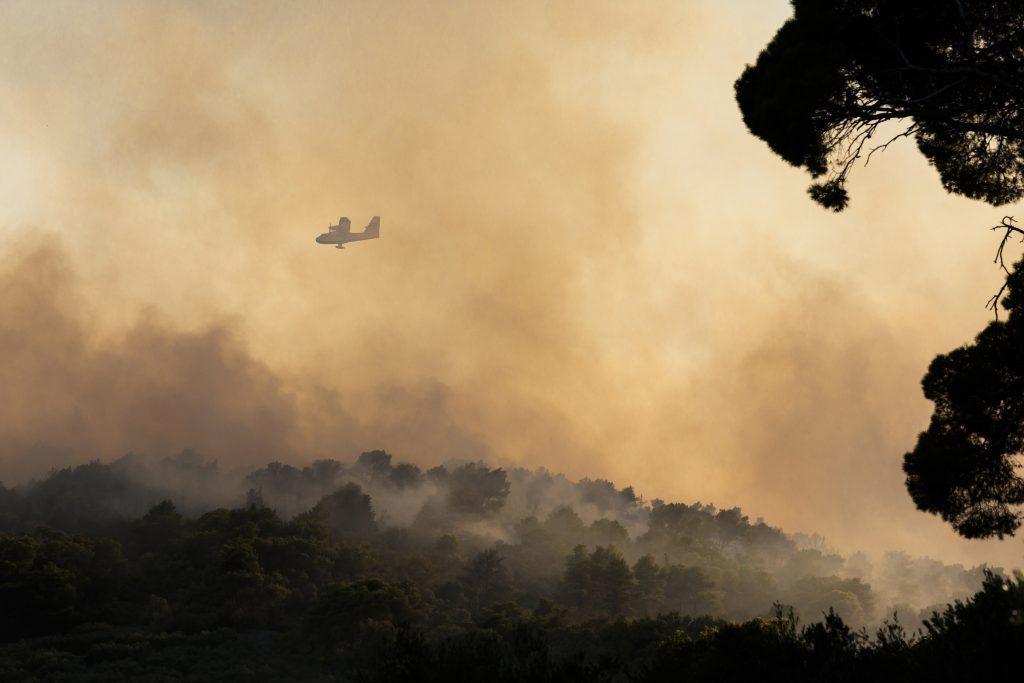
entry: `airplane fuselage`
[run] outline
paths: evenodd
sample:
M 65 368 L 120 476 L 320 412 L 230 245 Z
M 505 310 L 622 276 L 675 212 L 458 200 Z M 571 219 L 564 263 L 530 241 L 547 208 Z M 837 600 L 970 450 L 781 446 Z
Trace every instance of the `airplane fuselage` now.
M 350 229 L 350 221 L 346 218 L 342 218 L 337 225 L 331 225 L 329 231 L 321 234 L 314 239 L 318 244 L 335 244 L 337 249 L 342 249 L 344 244 L 352 242 L 379 238 L 379 216 L 375 216 L 361 233 L 352 233 Z
M 368 235 L 364 233 L 341 233 L 338 231 L 323 233 L 316 237 L 316 242 L 322 244 L 333 244 L 342 245 L 351 242 L 377 238 L 379 235 Z

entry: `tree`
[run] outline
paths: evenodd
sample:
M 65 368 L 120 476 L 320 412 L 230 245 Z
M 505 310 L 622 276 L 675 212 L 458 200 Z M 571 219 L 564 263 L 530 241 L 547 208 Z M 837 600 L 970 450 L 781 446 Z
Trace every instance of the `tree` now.
M 853 630 L 844 621 L 831 607 L 824 616 L 824 621 L 809 625 L 802 634 L 802 639 L 810 648 L 813 659 L 818 660 L 815 664 L 839 668 L 854 657 L 867 638 L 865 634 Z
M 818 181 L 809 188 L 813 200 L 837 212 L 847 206 L 846 178 L 855 162 L 887 144 L 874 145 L 870 142 L 883 124 L 897 120 L 903 128 L 887 142 L 910 136 L 939 173 L 946 190 L 998 206 L 1024 197 L 1024 68 L 1024 3 L 1008 0 L 793 0 L 794 14 L 735 84 L 737 100 L 749 131 L 766 141 L 774 152 L 794 166 L 805 168 Z
M 624 614 L 634 593 L 633 573 L 622 556 L 613 546 L 600 546 L 588 555 L 585 546 L 578 545 L 566 562 L 566 567 L 560 592 L 563 602 L 585 614 L 616 617 Z
M 612 546 L 597 546 L 590 557 L 591 592 L 590 601 L 593 607 L 600 613 L 615 617 L 625 614 L 634 591 L 633 577 L 629 566 L 619 552 Z
M 356 463 L 356 467 L 365 471 L 372 477 L 387 477 L 392 468 L 391 464 L 392 456 L 384 450 L 376 450 L 362 453 L 358 458 Z
M 503 602 L 511 594 L 512 579 L 500 553 L 495 548 L 490 548 L 479 553 L 469 562 L 460 578 L 460 582 L 476 606 L 481 607 Z
M 603 479 L 592 480 L 588 478 L 584 478 L 577 483 L 577 487 L 580 491 L 583 502 L 595 505 L 600 513 L 605 513 L 610 510 L 615 510 L 627 505 L 635 503 L 637 497 L 631 487 L 618 491 L 611 481 Z
M 669 609 L 694 616 L 710 614 L 721 609 L 720 597 L 716 590 L 716 582 L 703 568 L 674 565 L 665 569 L 665 599 Z
M 58 632 L 74 625 L 90 621 L 120 622 L 136 617 L 138 611 L 130 603 L 138 598 L 118 543 L 111 539 L 72 535 L 39 527 L 30 534 L 0 536 L 0 641 L 34 635 Z
M 816 202 L 838 211 L 847 205 L 846 177 L 855 162 L 901 137 L 913 137 L 950 192 L 1000 205 L 1024 198 L 1024 4 L 1011 0 L 793 0 L 794 14 L 736 83 L 736 96 L 748 128 L 782 158 L 819 179 L 809 190 Z M 1005 231 L 996 258 L 1009 278 L 990 303 L 998 318 L 1000 303 L 1010 312 L 1011 321 L 991 323 L 976 339 L 975 343 L 934 359 L 922 383 L 926 397 L 936 404 L 930 425 L 904 460 L 908 491 L 919 508 L 942 516 L 958 533 L 971 538 L 1012 534 L 1021 525 L 1024 483 L 1017 473 L 1015 460 L 1024 450 L 1024 371 L 1019 360 L 1021 304 L 1020 263 L 1012 274 L 1003 261 L 1008 239 L 1024 234 L 1009 216 L 996 229 Z M 886 143 L 872 147 L 869 142 L 882 124 L 899 120 L 904 128 Z
M 863 623 L 873 607 L 874 599 L 869 585 L 857 579 L 844 579 L 833 576 L 814 576 L 797 579 L 788 589 L 787 602 L 793 605 L 801 616 L 808 619 L 820 618 L 828 611 L 834 609 L 847 621 L 859 624 Z
M 370 496 L 364 493 L 359 485 L 349 482 L 332 494 L 323 498 L 314 509 L 314 513 L 321 516 L 329 528 L 343 537 L 365 537 L 373 533 L 376 529 L 375 517 Z
M 634 564 L 633 571 L 637 587 L 637 596 L 638 610 L 642 617 L 658 613 L 664 599 L 665 583 L 665 575 L 657 565 L 652 555 L 648 554 L 643 556 Z
M 577 545 L 570 556 L 566 560 L 566 565 L 560 590 L 560 597 L 562 602 L 571 607 L 582 610 L 585 606 L 589 595 L 591 580 L 591 570 L 589 557 L 585 545 Z
M 650 526 L 652 532 L 659 532 L 667 534 L 690 535 L 699 535 L 709 533 L 712 517 L 715 513 L 713 506 L 696 503 L 689 505 L 681 503 L 660 504 L 653 508 L 650 515 Z
M 398 488 L 410 488 L 420 484 L 423 477 L 421 470 L 413 464 L 403 463 L 394 467 L 391 471 L 389 477 L 389 481 Z
M 630 539 L 628 532 L 619 521 L 602 518 L 593 522 L 587 530 L 587 536 L 594 545 L 613 545 L 622 547 L 629 543 Z
M 165 500 L 151 508 L 143 518 L 133 523 L 131 532 L 134 549 L 139 553 L 155 552 L 176 541 L 182 532 L 182 518 L 170 500 Z
M 904 462 L 908 490 L 920 510 L 938 514 L 964 536 L 971 538 L 1011 535 L 1020 527 L 1022 520 L 1021 506 L 1024 502 L 1024 482 L 1018 473 L 1016 460 L 1024 451 L 1024 361 L 1020 353 L 1024 345 L 1024 264 L 1020 262 L 1007 280 L 1007 294 L 1002 304 L 1009 314 L 1006 321 L 992 321 L 977 337 L 974 343 L 934 359 L 922 383 L 925 396 L 936 404 L 928 429 L 919 436 L 915 449 L 905 455 Z
M 301 487 L 301 471 L 290 465 L 275 461 L 247 475 L 246 480 L 253 490 L 264 492 L 274 498 L 282 498 L 296 495 L 296 491 Z
M 150 505 L 138 505 L 143 501 L 160 501 L 158 494 L 146 485 L 132 481 L 123 468 L 116 468 L 98 461 L 93 462 L 52 472 L 48 478 L 31 488 L 26 501 L 35 519 L 63 530 L 87 532 L 105 531 L 113 524 L 124 519 L 124 511 L 136 507 L 146 509 Z
M 486 517 L 497 513 L 504 505 L 510 490 L 510 486 L 506 473 L 501 468 L 491 469 L 482 464 L 469 463 L 452 470 L 446 478 L 448 489 L 447 502 L 451 509 L 462 514 L 479 517 Z
M 307 634 L 315 643 L 326 646 L 351 639 L 355 636 L 360 625 L 374 621 L 400 625 L 412 623 L 422 618 L 423 602 L 415 586 L 405 582 L 391 583 L 377 579 L 350 583 L 329 585 L 309 613 L 306 619 Z
M 585 526 L 582 520 L 571 506 L 561 506 L 556 508 L 549 514 L 544 523 L 545 530 L 554 535 L 564 543 L 570 546 L 581 538 L 585 532 Z

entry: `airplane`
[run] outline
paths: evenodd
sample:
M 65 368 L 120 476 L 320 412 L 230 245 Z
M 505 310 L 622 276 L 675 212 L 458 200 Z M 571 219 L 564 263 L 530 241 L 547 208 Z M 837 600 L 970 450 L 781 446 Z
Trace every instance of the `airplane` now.
M 343 249 L 345 244 L 351 242 L 379 238 L 380 228 L 380 216 L 374 216 L 361 233 L 351 233 L 351 221 L 346 217 L 339 218 L 339 224 L 329 226 L 328 232 L 320 234 L 315 240 L 318 244 L 335 244 L 337 249 Z

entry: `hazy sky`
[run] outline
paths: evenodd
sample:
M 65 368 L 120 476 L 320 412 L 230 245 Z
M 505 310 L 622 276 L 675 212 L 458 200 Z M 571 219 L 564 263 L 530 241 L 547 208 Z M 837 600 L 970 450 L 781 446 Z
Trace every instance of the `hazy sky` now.
M 910 145 L 895 146 L 854 174 L 850 209 L 838 217 L 809 202 L 806 175 L 787 166 L 744 129 L 731 84 L 788 16 L 787 2 L 752 0 L 664 2 L 66 3 L 33 1 L 0 3 L 0 454 L 9 477 L 34 472 L 67 458 L 112 457 L 130 450 L 161 454 L 192 445 L 227 464 L 339 457 L 381 447 L 415 463 L 481 457 L 633 484 L 644 496 L 736 506 L 790 531 L 822 532 L 836 548 L 901 549 L 954 561 L 1020 563 L 1021 542 L 967 542 L 914 508 L 903 487 L 900 462 L 931 414 L 918 383 L 933 355 L 969 341 L 989 318 L 983 304 L 999 285 L 990 232 L 1003 211 L 944 194 L 936 175 Z M 337 252 L 312 240 L 342 214 L 359 226 L 380 213 L 383 238 Z

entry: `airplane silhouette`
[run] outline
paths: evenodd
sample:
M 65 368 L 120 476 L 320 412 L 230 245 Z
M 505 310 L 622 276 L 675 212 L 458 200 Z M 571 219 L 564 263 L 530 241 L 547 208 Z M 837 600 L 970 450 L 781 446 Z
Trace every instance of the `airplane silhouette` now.
M 316 237 L 316 242 L 322 244 L 335 244 L 337 249 L 343 249 L 345 244 L 351 242 L 379 238 L 380 228 L 380 216 L 374 216 L 361 233 L 351 233 L 351 221 L 346 217 L 339 218 L 339 224 L 329 226 L 328 232 L 323 233 Z

